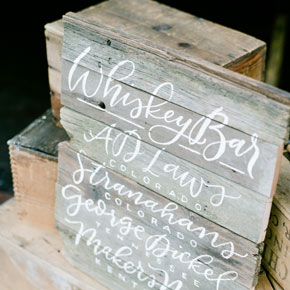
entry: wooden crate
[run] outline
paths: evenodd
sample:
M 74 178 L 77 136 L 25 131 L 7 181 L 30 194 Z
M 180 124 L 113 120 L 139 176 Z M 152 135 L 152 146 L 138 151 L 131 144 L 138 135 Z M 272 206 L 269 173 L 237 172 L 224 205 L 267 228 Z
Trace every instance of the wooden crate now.
M 20 217 L 30 223 L 41 226 L 55 227 L 54 211 L 55 195 L 55 185 L 57 177 L 57 149 L 58 143 L 68 139 L 65 131 L 55 125 L 50 109 L 47 112 L 37 119 L 19 134 L 8 142 L 9 146 L 15 198 L 17 201 L 17 211 Z
M 191 15 L 152 1 L 121 0 L 123 1 L 107 1 L 79 12 L 79 14 L 90 20 L 101 19 L 104 24 L 116 26 L 124 32 L 131 33 L 143 31 L 143 37 L 155 42 L 161 45 L 165 44 L 173 49 L 192 56 L 201 58 L 208 61 L 262 81 L 264 77 L 266 47 L 265 43 L 250 36 L 242 33 Z M 61 55 L 63 35 L 63 23 L 61 19 L 45 26 L 49 78 L 49 82 L 51 91 L 51 102 L 53 115 L 59 120 L 61 81 Z
M 261 250 L 269 218 L 272 199 L 277 183 L 284 142 L 288 132 L 290 95 L 278 89 L 210 63 L 167 45 L 147 38 L 149 27 L 130 26 L 130 32 L 120 31 L 117 19 L 109 25 L 104 24 L 101 16 L 93 20 L 81 14 L 69 13 L 64 16 L 64 32 L 62 62 L 62 98 L 61 123 L 72 139 L 60 146 L 58 179 L 56 195 L 56 215 L 57 227 L 64 242 L 64 253 L 72 264 L 112 288 L 125 289 L 129 287 L 140 289 L 151 287 L 157 289 L 193 289 L 191 288 L 237 290 L 252 289 L 256 286 L 261 257 Z
M 290 289 L 290 273 L 289 275 L 290 267 L 290 163 L 288 159 L 284 158 L 283 159 L 277 189 L 277 191 L 274 197 L 270 220 L 265 241 L 265 246 L 263 258 L 263 265 L 271 275 L 277 282 L 276 282 L 282 289 Z

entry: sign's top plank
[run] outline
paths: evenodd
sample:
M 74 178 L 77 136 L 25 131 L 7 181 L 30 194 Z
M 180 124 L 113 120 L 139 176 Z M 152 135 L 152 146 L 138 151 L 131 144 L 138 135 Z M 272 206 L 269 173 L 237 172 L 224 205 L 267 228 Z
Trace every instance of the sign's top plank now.
M 137 35 L 128 34 L 104 24 L 99 20 L 92 21 L 78 14 L 68 13 L 64 18 L 67 31 L 64 40 L 63 58 L 72 62 L 77 58 L 84 49 L 91 45 L 91 51 L 79 62 L 83 66 L 93 70 L 98 70 L 98 65 L 101 61 L 104 71 L 108 67 L 107 63 L 109 58 L 111 64 L 117 64 L 121 61 L 128 59 L 136 64 L 136 71 L 134 77 L 134 86 L 151 94 L 162 83 L 169 82 L 174 85 L 174 95 L 171 102 L 189 109 L 201 115 L 207 115 L 218 107 L 223 107 L 230 120 L 229 126 L 251 135 L 257 133 L 261 139 L 277 145 L 282 145 L 288 133 L 290 94 L 270 86 L 225 69 L 200 59 L 170 48 L 161 46 L 157 43 L 145 39 Z M 156 95 L 162 98 L 169 93 L 161 88 Z M 124 73 L 117 78 L 122 78 L 122 82 L 131 85 Z

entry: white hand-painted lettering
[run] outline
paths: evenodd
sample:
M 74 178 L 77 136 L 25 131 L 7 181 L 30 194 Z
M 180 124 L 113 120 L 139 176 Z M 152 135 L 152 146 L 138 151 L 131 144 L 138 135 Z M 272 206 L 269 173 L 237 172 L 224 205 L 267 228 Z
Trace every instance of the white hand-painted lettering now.
M 95 141 L 96 142 L 100 141 L 104 142 L 104 147 L 107 155 L 116 157 L 120 156 L 125 163 L 129 163 L 145 153 L 140 151 L 142 144 L 140 141 L 140 136 L 134 131 L 127 131 L 124 133 L 121 132 L 114 136 L 112 131 L 115 124 L 110 125 L 112 126 L 107 126 L 99 132 L 95 134 L 90 130 L 86 133 L 84 133 L 84 141 L 88 143 Z M 225 199 L 232 199 L 237 200 L 241 198 L 241 195 L 231 195 L 227 193 L 224 186 L 212 184 L 204 181 L 202 177 L 197 178 L 192 176 L 189 171 L 181 170 L 180 165 L 172 164 L 169 163 L 160 168 L 173 182 L 176 182 L 181 189 L 186 188 L 188 189 L 189 197 L 196 198 L 204 192 L 205 188 L 212 193 L 209 199 L 210 204 L 214 207 L 218 207 L 222 205 Z M 151 161 L 149 161 L 148 165 L 142 168 L 142 172 L 151 174 L 155 178 L 160 176 L 154 172 L 154 167 L 158 162 L 160 157 L 164 150 L 157 150 Z M 109 167 L 116 168 L 116 161 L 111 159 L 109 163 Z M 144 175 L 143 181 L 146 185 L 150 183 L 150 178 Z M 122 163 L 120 166 L 120 171 L 124 172 L 128 169 Z M 127 139 L 131 134 L 136 134 L 136 138 L 131 140 Z M 181 202 L 184 202 L 185 196 L 181 196 Z M 121 140 L 121 143 L 116 141 Z M 129 142 L 131 146 L 128 146 Z
M 183 218 L 179 219 L 175 217 L 174 212 L 176 212 L 179 208 L 177 204 L 169 201 L 165 206 L 160 206 L 158 202 L 153 200 L 144 198 L 144 194 L 141 192 L 135 192 L 126 187 L 124 184 L 118 183 L 112 183 L 109 173 L 104 168 L 101 164 L 97 166 L 94 162 L 92 165 L 95 169 L 87 169 L 80 165 L 80 167 L 74 171 L 72 175 L 81 170 L 85 172 L 80 175 L 84 177 L 86 173 L 90 173 L 88 178 L 90 185 L 102 185 L 107 192 L 111 191 L 121 197 L 126 197 L 131 200 L 135 205 L 142 206 L 154 213 L 158 213 L 160 217 L 166 221 L 170 225 L 174 225 L 176 224 L 183 228 L 188 232 L 195 233 L 200 240 L 210 236 L 210 245 L 214 248 L 221 248 L 221 256 L 227 260 L 233 256 L 245 257 L 248 255 L 236 253 L 234 244 L 230 241 L 222 243 L 218 243 L 219 234 L 216 232 L 207 232 L 204 227 L 196 227 L 191 219 Z M 70 204 L 69 209 L 73 211 L 71 214 L 75 215 L 82 205 L 82 201 L 79 194 L 74 194 L 70 196 L 66 195 L 66 188 L 72 188 L 79 192 L 79 189 L 74 185 L 68 185 L 63 188 L 63 198 L 74 199 L 76 200 Z M 96 212 L 96 215 L 109 215 L 114 216 L 114 210 L 110 213 L 106 213 L 106 208 L 103 200 L 98 200 L 97 206 L 92 205 L 93 201 L 89 200 L 84 203 L 88 211 Z M 82 162 L 80 157 L 77 159 Z M 76 154 L 80 156 L 80 152 Z M 69 210 L 68 214 L 70 214 Z
M 167 109 L 170 102 L 174 97 L 174 87 L 172 83 L 168 82 L 162 83 L 154 89 L 151 96 L 145 100 L 131 95 L 131 92 L 125 92 L 122 82 L 133 77 L 136 69 L 134 62 L 127 60 L 123 60 L 113 67 L 109 73 L 104 86 L 104 91 L 100 92 L 101 85 L 104 80 L 104 76 L 102 68 L 100 66 L 100 78 L 97 86 L 94 92 L 89 95 L 87 91 L 87 80 L 90 74 L 89 70 L 82 73 L 72 84 L 74 77 L 77 73 L 77 68 L 82 59 L 90 52 L 91 48 L 87 47 L 75 60 L 69 71 L 68 78 L 68 87 L 71 92 L 75 91 L 80 84 L 84 98 L 90 99 L 93 97 L 106 99 L 110 99 L 108 106 L 112 108 L 119 106 L 129 108 L 128 116 L 122 116 L 111 112 L 107 109 L 101 109 L 101 110 L 137 127 L 144 130 L 144 124 L 140 124 L 141 116 L 149 120 L 152 125 L 148 127 L 148 139 L 155 144 L 162 146 L 169 146 L 179 142 L 180 147 L 202 157 L 207 162 L 222 161 L 222 157 L 231 149 L 235 157 L 240 160 L 246 161 L 246 169 L 249 177 L 254 179 L 253 170 L 260 153 L 257 143 L 258 136 L 255 132 L 251 138 L 251 143 L 248 147 L 246 140 L 242 139 L 226 139 L 223 130 L 229 123 L 229 119 L 223 111 L 222 107 L 218 108 L 206 116 L 202 116 L 196 120 L 192 118 L 183 116 L 171 109 Z M 97 108 L 99 107 L 79 97 L 79 100 L 89 105 Z M 167 95 L 162 97 L 167 101 L 161 101 L 159 97 L 161 93 L 166 91 Z M 118 78 L 120 68 L 128 73 Z M 216 136 L 215 141 L 209 141 L 207 136 Z M 234 171 L 238 173 L 244 172 L 241 168 Z M 236 168 L 235 164 L 231 164 L 232 168 Z M 165 134 L 160 135 L 161 129 Z

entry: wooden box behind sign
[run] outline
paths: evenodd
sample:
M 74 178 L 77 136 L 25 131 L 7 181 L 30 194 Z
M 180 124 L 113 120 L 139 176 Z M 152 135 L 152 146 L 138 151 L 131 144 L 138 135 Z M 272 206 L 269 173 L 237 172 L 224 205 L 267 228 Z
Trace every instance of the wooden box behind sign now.
M 11 168 L 13 179 L 14 194 L 17 202 L 17 212 L 20 218 L 30 224 L 39 226 L 43 228 L 51 228 L 55 227 L 54 209 L 55 201 L 55 185 L 57 178 L 57 149 L 58 143 L 68 139 L 67 135 L 64 129 L 57 127 L 54 123 L 50 109 L 21 132 L 8 142 L 10 154 Z
M 161 44 L 165 44 L 169 46 L 183 52 L 206 60 L 259 80 L 263 80 L 264 72 L 266 47 L 265 43 L 252 37 L 231 29 L 216 24 L 206 20 L 185 13 L 158 3 L 151 1 L 121 0 L 123 1 L 107 1 L 83 10 L 78 13 L 91 20 L 101 18 L 104 23 L 130 33 L 136 31 L 145 33 L 144 27 L 147 28 L 144 38 Z M 63 24 L 62 19 L 45 25 L 45 30 L 47 50 L 49 81 L 51 92 L 52 113 L 59 120 L 61 81 L 61 55 L 63 36 Z
M 100 278 L 109 287 L 115 288 L 192 289 L 193 285 L 206 289 L 251 289 L 256 285 L 262 247 L 278 176 L 283 147 L 288 128 L 290 94 L 209 63 L 170 46 L 144 38 L 149 28 L 144 27 L 126 32 L 104 24 L 101 18 L 92 20 L 80 14 L 69 13 L 64 18 L 64 30 L 62 64 L 62 124 L 71 138 L 70 142 L 61 146 L 57 189 L 56 210 L 57 227 L 64 241 L 66 255 L 73 264 L 92 276 Z
M 289 160 L 284 157 L 282 161 L 281 170 L 276 193 L 274 197 L 272 210 L 266 237 L 265 242 L 263 258 L 263 264 L 264 266 L 284 290 L 290 288 L 290 277 L 289 273 L 290 269 L 290 164 Z

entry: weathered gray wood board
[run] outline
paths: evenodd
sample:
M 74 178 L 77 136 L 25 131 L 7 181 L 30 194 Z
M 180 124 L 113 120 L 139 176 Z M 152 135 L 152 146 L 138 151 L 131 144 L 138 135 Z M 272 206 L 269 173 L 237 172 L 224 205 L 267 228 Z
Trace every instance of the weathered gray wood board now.
M 119 80 L 123 83 L 137 88 L 173 103 L 186 108 L 205 117 L 217 109 L 222 107 L 224 112 L 230 119 L 229 126 L 251 135 L 257 132 L 261 139 L 281 146 L 285 137 L 289 114 L 289 107 L 272 99 L 279 98 L 284 102 L 289 104 L 290 100 L 289 94 L 285 93 L 266 85 L 192 57 L 158 45 L 149 41 L 144 41 L 136 36 L 120 32 L 96 22 L 92 22 L 78 15 L 71 13 L 64 17 L 65 23 L 65 32 L 63 48 L 63 59 L 71 62 L 75 61 L 86 68 L 97 72 L 101 70 L 107 76 L 111 71 L 111 78 Z M 91 87 L 91 99 L 97 94 L 98 78 L 95 89 Z M 217 113 L 212 119 L 223 122 L 223 118 Z M 67 82 L 68 74 L 64 72 L 63 85 Z M 75 88 L 77 83 L 71 82 L 71 88 Z M 87 78 L 82 77 L 84 87 Z M 218 75 L 222 75 L 226 79 L 221 79 Z M 97 100 L 106 103 L 105 99 Z M 216 74 L 209 72 L 214 69 Z M 70 76 L 73 77 L 73 69 Z M 135 99 L 131 95 L 130 100 Z
M 104 24 L 116 27 L 124 32 L 137 34 L 157 43 L 164 45 L 193 56 L 199 57 L 211 62 L 252 77 L 262 81 L 264 74 L 266 45 L 264 42 L 239 32 L 171 8 L 153 1 L 123 0 L 121 1 L 107 1 L 83 10 L 78 13 L 93 21 L 97 19 L 101 20 Z M 59 118 L 61 83 L 61 54 L 63 34 L 63 24 L 62 19 L 45 25 L 45 30 L 47 50 L 47 56 L 49 68 L 49 81 L 51 92 L 51 99 L 53 114 L 58 120 Z
M 251 76 L 257 79 L 262 79 L 264 71 L 264 62 L 266 46 L 265 42 L 240 32 L 217 24 L 212 22 L 189 14 L 167 6 L 154 1 L 147 1 L 130 0 L 114 1 L 106 1 L 83 10 L 77 13 L 88 19 L 95 22 L 101 19 L 105 25 L 114 26 L 125 32 L 138 34 L 143 33 L 143 37 L 162 45 L 181 51 L 187 54 L 202 58 L 208 61 Z M 49 38 L 47 42 L 48 46 L 60 41 L 63 35 L 63 24 L 62 19 L 45 25 L 45 33 Z M 61 72 L 61 50 L 62 44 L 59 42 L 53 49 L 47 48 L 49 64 L 54 69 Z M 260 54 L 259 58 L 255 58 L 256 54 Z M 59 40 L 53 37 L 59 37 Z
M 64 258 L 61 253 L 62 242 L 55 228 L 48 230 L 47 228 L 35 227 L 22 221 L 17 214 L 17 205 L 14 198 L 0 206 L 0 259 L 1 263 L 0 272 L 0 290 L 69 290 L 109 290 L 104 286 L 68 263 Z
M 85 155 L 121 174 L 191 210 L 208 219 L 227 228 L 240 235 L 258 243 L 264 240 L 272 199 L 240 185 L 202 168 L 179 158 L 165 151 L 160 152 L 156 147 L 127 135 L 122 132 L 67 108 L 63 108 L 61 114 L 63 126 L 71 137 L 70 146 L 77 151 L 83 150 Z M 138 146 L 141 153 L 132 158 Z M 98 138 L 93 138 L 102 132 Z
M 96 88 L 96 80 L 103 79 L 95 98 L 84 97 L 83 86 L 77 86 L 71 94 L 67 79 L 63 77 L 62 96 L 62 101 L 66 106 L 110 125 L 113 124 L 123 131 L 138 130 L 134 137 L 138 136 L 144 141 L 152 144 L 190 162 L 223 176 L 267 196 L 271 196 L 276 168 L 276 161 L 280 157 L 282 148 L 241 132 L 229 126 L 223 125 L 215 121 L 211 121 L 207 124 L 208 119 L 185 108 L 169 102 L 165 103 L 161 98 L 155 97 L 135 88 L 116 82 L 109 86 L 115 88 L 111 94 L 105 96 L 110 81 L 108 77 L 94 74 L 90 73 L 90 79 L 87 83 L 87 88 Z M 79 67 L 73 78 L 72 83 L 76 82 L 87 70 Z M 64 75 L 68 76 L 72 64 L 64 61 L 63 66 Z M 226 115 L 220 107 L 215 111 L 220 111 L 217 116 L 223 121 Z M 117 95 L 113 94 L 117 86 L 125 92 Z M 98 105 L 103 100 L 107 110 L 102 110 Z M 124 94 L 129 94 L 134 98 L 126 98 Z M 254 167 L 250 168 L 250 162 L 255 162 Z M 207 116 L 211 117 L 212 113 L 208 112 Z M 258 161 L 254 161 L 257 154 Z
M 42 228 L 55 228 L 54 210 L 55 200 L 55 185 L 57 178 L 57 163 L 58 143 L 69 139 L 64 129 L 56 126 L 51 111 L 47 110 L 43 115 L 38 118 L 27 127 L 14 137 L 8 141 L 11 167 L 13 182 L 14 195 L 17 202 L 17 214 L 28 224 Z
M 278 182 L 277 191 L 274 197 L 273 205 L 265 242 L 265 247 L 263 257 L 263 262 L 264 266 L 284 290 L 290 288 L 290 213 L 290 162 L 284 157 L 282 161 L 281 171 Z
M 135 38 L 98 25 L 88 24 L 86 19 L 77 19 L 81 16 L 66 16 L 63 56 L 63 104 L 122 130 L 137 130 L 135 136 L 161 149 L 251 189 L 271 197 L 275 191 L 283 141 L 287 133 L 289 113 L 289 106 L 275 100 L 279 95 L 286 104 L 290 95 L 255 82 L 256 89 L 245 88 L 250 81 L 230 74 L 234 81 L 221 79 L 208 71 L 191 67 L 197 60 L 181 56 L 149 42 L 144 42 L 140 48 L 141 39 L 139 39 L 138 46 Z M 91 71 L 99 71 L 101 75 L 89 75 Z M 221 69 L 216 69 L 218 75 Z M 239 84 L 234 83 L 238 78 Z
M 59 128 L 54 124 L 52 115 L 51 110 L 47 110 L 43 115 L 38 118 L 22 131 L 13 138 L 8 141 L 8 145 L 24 150 L 32 152 L 51 159 L 57 160 L 58 146 L 59 142 L 65 141 L 69 139 L 67 134 L 63 128 Z
M 73 233 L 77 246 L 79 239 L 85 239 L 80 247 L 77 255 L 70 256 L 75 262 L 79 260 L 78 267 L 84 268 L 87 261 L 102 259 L 105 265 L 111 261 L 114 275 L 119 271 L 123 274 L 122 268 L 126 262 L 130 264 L 130 268 L 136 275 L 136 270 L 140 264 L 146 275 L 172 289 L 190 289 L 194 283 L 200 283 L 200 289 L 250 289 L 256 284 L 256 274 L 260 261 L 259 249 L 256 244 L 238 236 L 223 227 L 218 226 L 126 178 L 110 170 L 80 154 L 70 149 L 68 145 L 63 143 L 60 150 L 59 163 L 59 184 L 57 188 L 56 217 L 58 225 L 60 231 L 68 231 Z M 70 234 L 65 233 L 65 239 L 70 245 L 67 249 L 73 247 L 73 241 L 69 242 Z M 181 280 L 170 287 L 166 281 L 168 274 L 170 283 Z M 90 253 L 86 250 L 85 241 L 91 248 Z M 157 267 L 160 271 L 160 275 L 156 276 Z M 186 276 L 185 282 L 180 281 Z M 116 262 L 111 255 L 115 255 Z M 67 250 L 76 253 L 75 250 Z

